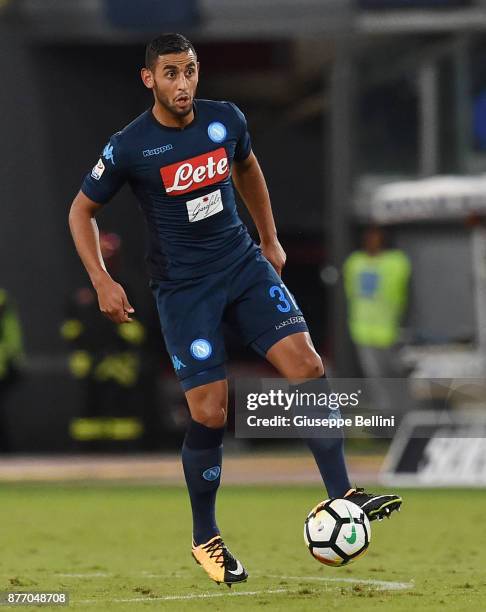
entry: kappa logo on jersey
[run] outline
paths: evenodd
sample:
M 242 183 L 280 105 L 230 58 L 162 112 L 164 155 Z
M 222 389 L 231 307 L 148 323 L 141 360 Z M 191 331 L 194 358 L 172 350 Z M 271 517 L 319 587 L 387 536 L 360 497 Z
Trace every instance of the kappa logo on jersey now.
M 186 367 L 186 365 L 179 359 L 177 355 L 172 355 L 171 359 L 172 359 L 173 366 L 175 370 L 175 371 L 179 371 L 181 369 Z
M 187 193 L 220 182 L 229 176 L 229 165 L 225 147 L 221 147 L 213 151 L 160 168 L 160 172 L 164 186 L 168 195 L 175 196 Z
M 111 161 L 114 166 L 115 164 L 113 155 L 113 151 L 114 147 L 109 142 L 105 147 L 103 151 L 102 156 L 107 160 Z
M 168 144 L 152 149 L 147 149 L 142 151 L 143 157 L 148 157 L 156 155 L 159 155 L 171 150 L 174 148 L 172 144 Z

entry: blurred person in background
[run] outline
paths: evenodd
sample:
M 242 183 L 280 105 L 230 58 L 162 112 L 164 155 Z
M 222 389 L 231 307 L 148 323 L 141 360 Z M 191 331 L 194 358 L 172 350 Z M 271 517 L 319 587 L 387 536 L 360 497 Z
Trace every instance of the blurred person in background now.
M 116 324 L 130 321 L 134 311 L 123 287 L 109 276 L 99 252 L 95 215 L 128 181 L 146 217 L 150 238 L 149 262 L 152 290 L 156 301 L 166 345 L 189 406 L 191 418 L 182 449 L 182 461 L 193 514 L 192 555 L 213 581 L 230 585 L 247 580 L 248 575 L 241 562 L 230 553 L 221 536 L 215 517 L 216 496 L 220 483 L 224 432 L 229 398 L 222 322 L 227 319 L 243 341 L 268 360 L 284 378 L 291 380 L 322 378 L 322 388 L 329 389 L 321 359 L 315 350 L 303 314 L 280 277 L 286 258 L 278 239 L 266 183 L 252 147 L 245 116 L 234 103 L 195 98 L 200 68 L 193 44 L 180 34 L 163 34 L 147 44 L 145 65 L 141 70 L 142 82 L 153 93 L 153 106 L 111 137 L 73 202 L 69 217 L 71 231 L 79 254 L 97 292 L 100 307 Z M 362 507 L 371 520 L 384 517 L 400 507 L 402 500 L 398 495 L 376 495 L 351 488 L 345 463 L 343 435 L 307 440 L 330 497 L 344 497 Z M 235 186 L 255 223 L 261 243 L 255 244 L 236 211 Z
M 143 323 L 135 319 L 125 323 L 115 323 L 108 318 L 100 317 L 96 292 L 90 285 L 77 289 L 68 301 L 65 318 L 59 331 L 69 348 L 69 368 L 72 376 L 81 383 L 82 414 L 71 422 L 70 434 L 84 449 L 95 450 L 107 449 L 111 443 L 113 447 L 138 443 L 143 434 L 143 424 L 142 413 L 145 409 L 142 387 L 143 353 L 147 340 L 147 331 Z M 116 233 L 100 232 L 100 249 L 108 272 L 118 278 L 120 270 L 121 244 L 120 238 Z
M 23 349 L 21 325 L 16 309 L 6 290 L 0 288 L 0 452 L 7 452 L 11 450 L 8 433 L 5 410 L 6 410 L 6 399 L 7 393 L 12 387 L 14 383 L 18 378 L 23 357 Z
M 387 248 L 385 231 L 377 226 L 370 226 L 364 230 L 362 249 L 349 254 L 343 266 L 344 284 L 348 307 L 348 324 L 351 337 L 355 345 L 362 372 L 366 378 L 374 379 L 387 378 L 399 378 L 404 376 L 404 370 L 400 363 L 397 351 L 402 320 L 407 307 L 411 272 L 411 265 L 408 257 L 402 250 Z M 396 408 L 395 400 L 385 384 L 372 383 L 373 399 L 382 413 Z

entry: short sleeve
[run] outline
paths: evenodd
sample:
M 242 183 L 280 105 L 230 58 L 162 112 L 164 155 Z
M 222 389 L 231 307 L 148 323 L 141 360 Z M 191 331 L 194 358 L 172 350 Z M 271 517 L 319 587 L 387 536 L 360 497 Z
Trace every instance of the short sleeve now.
M 240 109 L 235 104 L 231 103 L 230 104 L 236 114 L 239 127 L 239 137 L 235 149 L 234 160 L 238 162 L 246 159 L 249 155 L 251 151 L 251 139 L 248 130 L 246 117 Z
M 119 190 L 123 185 L 127 179 L 126 165 L 124 161 L 123 154 L 120 144 L 118 134 L 114 134 L 110 139 L 101 153 L 97 162 L 90 172 L 86 175 L 80 189 L 85 195 L 96 203 L 103 204 L 109 201 Z

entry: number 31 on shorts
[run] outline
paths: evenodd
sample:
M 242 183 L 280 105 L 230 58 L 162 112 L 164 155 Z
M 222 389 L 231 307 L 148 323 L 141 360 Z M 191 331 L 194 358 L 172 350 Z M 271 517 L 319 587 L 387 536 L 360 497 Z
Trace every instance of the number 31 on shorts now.
M 276 307 L 280 312 L 285 313 L 289 312 L 292 306 L 289 301 L 289 298 L 295 310 L 299 310 L 299 309 L 294 297 L 283 283 L 279 284 L 281 286 L 275 285 L 269 288 L 269 294 L 272 299 L 277 298 L 278 300 Z M 288 300 L 286 296 L 288 296 Z

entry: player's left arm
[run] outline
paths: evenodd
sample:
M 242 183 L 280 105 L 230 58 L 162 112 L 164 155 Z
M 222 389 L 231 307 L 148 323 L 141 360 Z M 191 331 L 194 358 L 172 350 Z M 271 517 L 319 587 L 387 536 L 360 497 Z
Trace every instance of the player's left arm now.
M 241 161 L 234 161 L 232 169 L 232 178 L 235 186 L 243 201 L 248 209 L 257 229 L 260 239 L 260 245 L 263 254 L 273 266 L 280 276 L 286 260 L 286 255 L 278 240 L 276 228 L 271 206 L 270 198 L 265 179 L 257 159 L 252 151 L 247 158 Z

